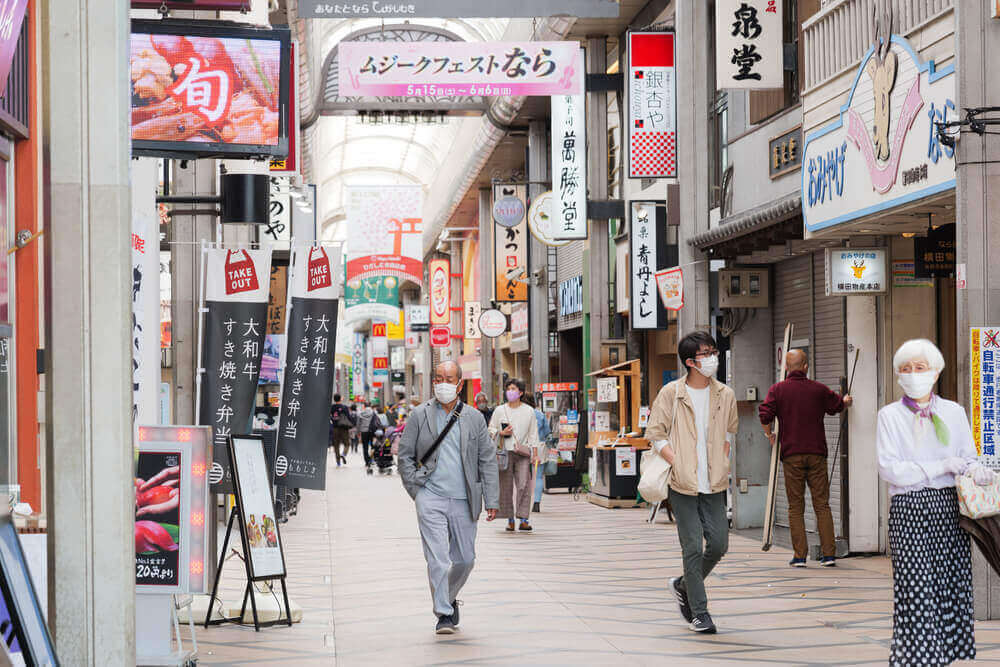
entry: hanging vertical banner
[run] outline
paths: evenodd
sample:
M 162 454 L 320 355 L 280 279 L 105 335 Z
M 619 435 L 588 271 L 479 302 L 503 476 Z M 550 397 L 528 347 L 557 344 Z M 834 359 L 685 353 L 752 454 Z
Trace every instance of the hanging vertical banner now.
M 229 435 L 250 433 L 266 332 L 271 252 L 269 248 L 257 250 L 210 248 L 205 250 L 205 301 L 201 336 L 203 372 L 201 376 L 199 411 L 199 424 L 213 426 L 213 461 L 209 477 L 212 493 L 233 493 L 232 475 L 228 452 Z
M 970 407 L 973 437 L 977 453 L 983 463 L 996 470 L 1000 461 L 997 455 L 996 446 L 1000 439 L 1000 413 L 997 402 L 1000 386 L 1000 326 L 989 328 L 972 328 L 970 334 Z
M 450 264 L 448 259 L 433 259 L 429 265 L 430 297 L 430 322 L 431 326 L 437 325 L 450 326 Z
M 657 288 L 655 275 L 661 264 L 672 259 L 667 256 L 666 231 L 666 208 L 662 203 L 658 206 L 653 202 L 633 202 L 631 207 L 630 264 L 631 286 L 630 319 L 632 329 L 658 329 L 667 327 L 667 314 L 663 305 L 657 297 Z
M 352 399 L 363 396 L 365 391 L 365 348 L 364 335 L 361 333 L 354 333 L 354 342 L 352 350 L 352 362 L 351 391 Z
M 587 216 L 586 124 L 584 95 L 558 95 L 550 98 L 552 131 L 551 138 L 552 143 L 551 150 L 553 166 L 553 201 L 551 213 L 555 219 L 551 222 L 552 237 L 554 241 L 587 239 Z
M 669 310 L 678 311 L 682 309 L 684 304 L 683 284 L 683 273 L 682 268 L 677 267 L 661 271 L 655 274 L 657 287 L 663 306 Z
M 677 178 L 676 119 L 676 80 L 674 64 L 674 32 L 631 32 L 628 36 L 629 65 L 628 76 L 628 125 L 629 129 L 628 158 L 630 178 Z
M 423 191 L 420 185 L 392 186 L 347 186 L 347 281 L 379 276 L 390 276 L 411 281 L 419 285 L 423 284 L 422 242 L 423 222 L 422 217 Z
M 287 349 L 282 387 L 275 471 L 276 483 L 292 488 L 324 489 L 330 413 L 334 381 L 338 302 L 338 287 L 333 278 L 337 267 L 323 247 L 311 245 L 293 248 L 293 263 L 290 282 L 291 302 L 287 320 Z
M 132 229 L 131 240 L 132 270 L 132 362 L 133 424 L 156 424 L 159 416 L 158 401 L 160 374 L 160 289 L 159 225 L 155 196 L 158 179 L 157 159 L 141 158 L 132 162 L 132 182 L 136 189 L 132 197 Z
M 782 88 L 784 84 L 783 33 L 782 7 L 784 3 L 777 0 L 716 0 L 716 73 L 718 89 L 761 89 Z
M 494 224 L 495 282 L 495 301 L 500 302 L 526 302 L 528 298 L 528 258 L 527 253 L 529 232 L 526 219 L 522 216 L 519 222 L 513 225 Z M 494 203 L 504 196 L 503 191 L 513 186 L 498 184 L 493 189 Z M 525 187 L 520 185 L 516 187 L 517 196 L 523 201 L 526 195 Z

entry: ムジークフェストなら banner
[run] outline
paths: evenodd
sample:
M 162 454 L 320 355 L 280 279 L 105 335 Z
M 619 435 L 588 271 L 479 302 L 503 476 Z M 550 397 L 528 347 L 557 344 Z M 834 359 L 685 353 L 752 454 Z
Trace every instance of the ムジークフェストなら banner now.
M 409 280 L 419 285 L 423 284 L 422 243 L 423 222 L 422 218 L 423 194 L 421 186 L 353 186 L 347 188 L 347 221 L 348 225 L 346 279 L 349 284 L 354 280 L 382 276 L 393 276 L 401 280 Z
M 334 378 L 339 285 L 336 279 L 338 265 L 326 247 L 310 245 L 294 248 L 292 274 L 289 286 L 291 293 L 291 307 L 288 314 L 287 343 L 280 412 L 275 478 L 277 483 L 292 488 L 324 489 L 331 405 Z
M 227 448 L 229 435 L 250 432 L 266 331 L 271 254 L 270 250 L 206 248 L 204 252 L 205 288 L 201 340 L 202 375 L 199 390 L 199 424 L 213 426 L 213 461 L 210 473 L 211 491 L 217 493 L 232 493 L 232 481 Z

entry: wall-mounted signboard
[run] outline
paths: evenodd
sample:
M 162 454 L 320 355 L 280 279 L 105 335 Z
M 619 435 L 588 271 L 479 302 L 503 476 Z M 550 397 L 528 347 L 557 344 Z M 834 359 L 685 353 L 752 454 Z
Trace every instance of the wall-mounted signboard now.
M 580 18 L 614 18 L 619 16 L 619 3 L 615 0 L 508 0 L 500 5 L 479 0 L 410 0 L 406 2 L 381 2 L 377 0 L 299 0 L 298 15 L 303 18 L 329 18 L 333 19 L 354 18 L 404 19 L 417 18 L 529 18 L 559 16 L 574 16 Z
M 131 83 L 131 137 L 133 154 L 171 157 L 216 156 L 288 156 L 287 120 L 290 71 L 290 34 L 287 28 L 262 29 L 218 21 L 133 20 L 130 44 Z

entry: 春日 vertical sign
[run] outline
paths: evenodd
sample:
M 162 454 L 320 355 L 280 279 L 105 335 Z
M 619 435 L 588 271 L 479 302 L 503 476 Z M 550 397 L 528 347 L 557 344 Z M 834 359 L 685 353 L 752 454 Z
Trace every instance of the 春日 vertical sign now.
M 674 62 L 674 32 L 631 32 L 628 36 L 628 115 L 629 137 L 628 148 L 629 178 L 677 178 L 676 123 L 676 80 Z
M 587 238 L 587 203 L 586 134 L 585 95 L 557 95 L 550 98 L 551 102 L 553 181 L 553 201 L 550 213 L 555 218 L 550 225 L 553 240 L 581 240 Z

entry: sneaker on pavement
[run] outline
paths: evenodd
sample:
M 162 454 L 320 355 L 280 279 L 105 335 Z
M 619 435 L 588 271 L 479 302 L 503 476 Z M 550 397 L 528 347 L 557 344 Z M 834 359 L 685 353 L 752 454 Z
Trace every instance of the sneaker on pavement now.
M 794 558 L 788 563 L 792 567 L 803 568 L 807 567 L 805 558 Z
M 524 531 L 532 531 L 533 529 L 530 523 L 526 520 L 521 520 L 519 526 L 519 530 Z
M 826 567 L 831 567 L 836 566 L 836 561 L 835 557 L 831 556 L 823 556 L 820 561 L 820 565 Z
M 540 513 L 540 503 L 538 502 L 534 502 L 532 508 L 532 512 L 535 513 Z
M 682 577 L 675 577 L 670 580 L 670 586 L 677 600 L 682 616 L 686 622 L 690 623 L 693 619 L 693 615 L 691 610 L 686 592 L 681 586 Z
M 436 626 L 435 634 L 453 634 L 456 630 L 456 625 L 451 615 L 441 615 Z
M 506 531 L 511 532 L 515 531 L 515 524 L 513 519 L 509 519 L 507 524 Z
M 696 615 L 690 623 L 689 628 L 695 632 L 707 634 L 715 634 L 717 629 L 709 614 L 706 612 L 701 614 Z
M 451 618 L 453 624 L 457 628 L 459 624 L 460 615 L 459 608 L 460 605 L 465 604 L 461 601 L 456 599 L 451 602 L 453 608 L 453 612 Z

